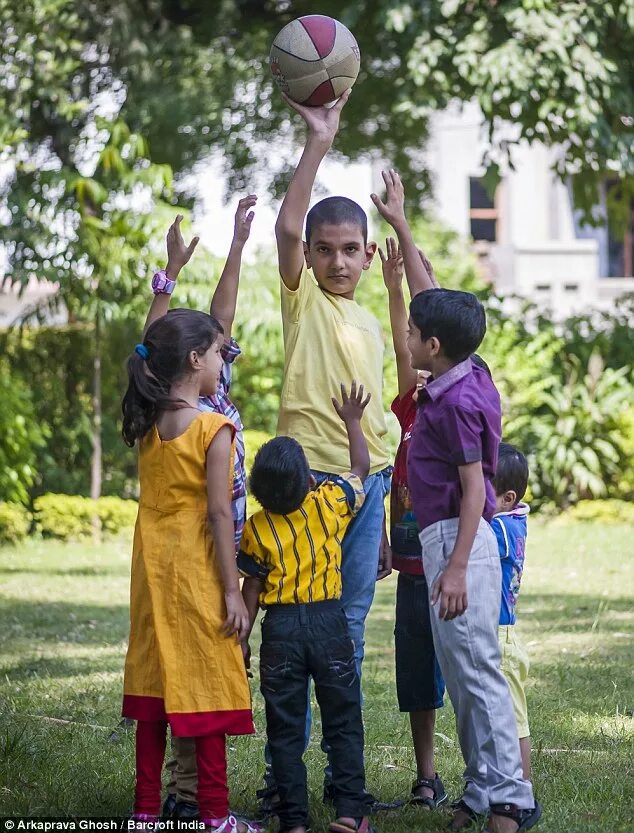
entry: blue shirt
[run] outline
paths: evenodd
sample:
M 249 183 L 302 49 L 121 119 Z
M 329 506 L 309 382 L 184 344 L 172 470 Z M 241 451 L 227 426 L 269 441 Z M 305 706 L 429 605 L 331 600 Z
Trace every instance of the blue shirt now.
M 490 522 L 497 538 L 502 570 L 501 606 L 499 625 L 514 625 L 516 621 L 515 609 L 519 593 L 525 558 L 525 549 L 527 534 L 527 517 L 531 508 L 526 504 L 520 503 L 510 512 L 497 513 Z

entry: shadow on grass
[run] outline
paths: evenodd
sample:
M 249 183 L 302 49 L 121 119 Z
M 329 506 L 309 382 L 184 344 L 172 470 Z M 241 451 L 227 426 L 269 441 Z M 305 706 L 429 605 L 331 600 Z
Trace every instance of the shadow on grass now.
M 39 568 L 31 566 L 25 567 L 4 567 L 0 569 L 0 575 L 17 575 L 22 574 L 27 575 L 50 576 L 89 577 L 104 576 L 111 576 L 115 577 L 128 574 L 129 570 L 120 570 L 90 567 L 91 566 L 63 569 L 50 567 L 43 565 Z
M 632 598 L 600 596 L 584 594 L 560 594 L 528 593 L 521 596 L 518 608 L 518 622 L 526 621 L 529 625 L 533 622 L 546 629 L 555 629 L 560 633 L 579 632 L 585 630 L 591 632 L 593 628 L 598 631 L 619 631 L 629 626 L 624 623 L 610 618 L 611 614 L 615 614 L 633 617 L 629 627 L 634 623 Z
M 3 622 L 3 639 L 5 652 L 10 653 L 12 640 L 44 641 L 48 643 L 115 644 L 127 639 L 129 628 L 129 609 L 127 604 L 102 606 L 94 604 L 85 604 L 66 602 L 25 601 L 13 599 L 0 599 L 0 617 Z
M 100 657 L 97 662 L 94 657 L 77 658 L 57 657 L 46 657 L 27 659 L 12 665 L 7 662 L 3 670 L 3 675 L 7 681 L 12 682 L 27 680 L 34 677 L 53 679 L 60 679 L 85 675 L 102 674 L 121 672 L 123 667 L 122 658 L 116 655 Z

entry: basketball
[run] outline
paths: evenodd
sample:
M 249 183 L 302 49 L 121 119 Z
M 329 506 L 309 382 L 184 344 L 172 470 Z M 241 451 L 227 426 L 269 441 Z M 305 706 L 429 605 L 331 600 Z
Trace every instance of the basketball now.
M 279 88 L 297 103 L 312 106 L 324 105 L 337 99 L 355 83 L 360 67 L 360 53 L 358 45 L 352 33 L 340 22 L 330 17 L 321 15 L 307 15 L 292 21 L 281 30 L 273 42 L 270 54 L 270 66 L 273 77 Z

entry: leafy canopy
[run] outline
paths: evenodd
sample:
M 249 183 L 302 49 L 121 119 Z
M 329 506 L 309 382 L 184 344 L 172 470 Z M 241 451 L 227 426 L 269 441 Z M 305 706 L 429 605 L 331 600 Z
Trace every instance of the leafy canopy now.
M 351 158 L 374 152 L 408 174 L 411 203 L 418 205 L 429 184 L 420 150 L 425 141 L 429 114 L 455 100 L 478 100 L 493 143 L 499 118 L 514 122 L 516 137 L 562 146 L 557 166 L 562 177 L 573 173 L 577 200 L 589 212 L 596 200 L 597 188 L 606 176 L 619 181 L 611 196 L 612 211 L 623 219 L 633 190 L 634 4 L 629 0 L 605 0 L 601 3 L 570 0 L 431 0 L 425 2 L 321 0 L 318 11 L 338 18 L 353 30 L 362 51 L 362 71 L 346 111 L 336 148 Z M 297 123 L 271 83 L 266 59 L 273 36 L 289 19 L 316 11 L 312 1 L 248 0 L 28 0 L 22 3 L 0 0 L 1 57 L 5 72 L 0 76 L 0 143 L 15 159 L 53 159 L 66 166 L 78 155 L 78 138 L 102 108 L 118 111 L 131 130 L 148 137 L 153 159 L 184 172 L 212 149 L 222 151 L 231 190 L 243 190 L 259 167 L 266 142 L 292 140 Z M 490 159 L 494 170 L 508 146 L 507 136 L 492 148 Z M 289 154 L 280 152 L 276 172 L 284 174 Z

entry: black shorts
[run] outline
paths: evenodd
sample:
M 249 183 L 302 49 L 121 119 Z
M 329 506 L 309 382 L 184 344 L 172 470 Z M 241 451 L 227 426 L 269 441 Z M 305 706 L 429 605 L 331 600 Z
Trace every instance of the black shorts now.
M 400 712 L 412 712 L 442 708 L 445 688 L 444 681 L 435 654 L 429 610 L 427 582 L 424 575 L 411 575 L 400 571 L 397 586 L 395 636 L 396 682 L 398 703 Z

